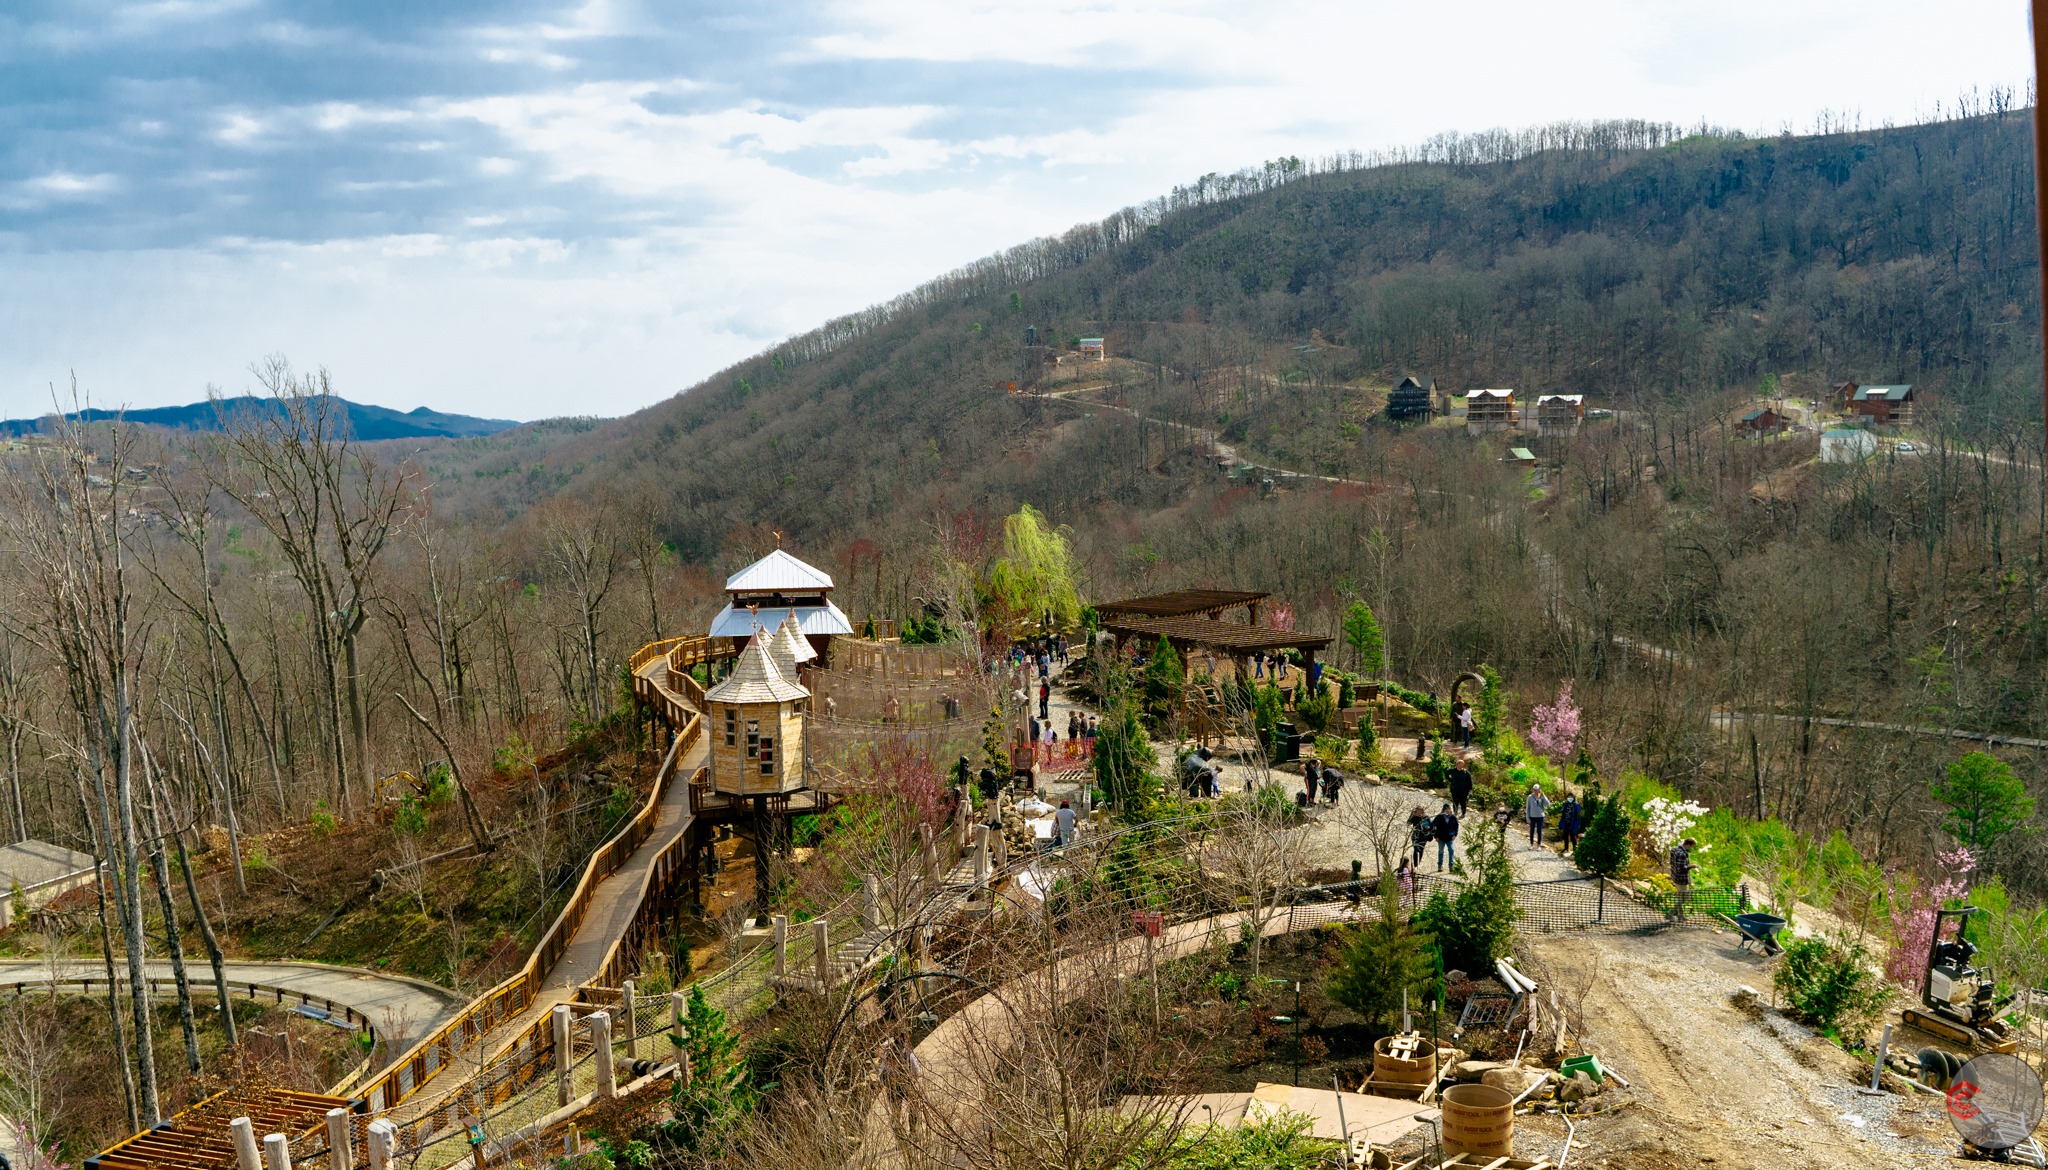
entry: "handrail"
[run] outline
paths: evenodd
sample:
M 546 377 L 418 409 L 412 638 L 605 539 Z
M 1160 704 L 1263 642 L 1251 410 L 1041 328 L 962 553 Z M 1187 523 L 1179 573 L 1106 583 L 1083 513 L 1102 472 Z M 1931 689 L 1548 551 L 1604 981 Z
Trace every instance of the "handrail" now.
M 629 670 L 636 673 L 654 658 L 664 656 L 672 647 L 692 639 L 687 635 L 657 641 L 644 645 L 629 657 Z
M 561 957 L 585 915 L 595 884 L 616 870 L 622 842 L 628 855 L 647 836 L 669 787 L 686 740 L 693 743 L 697 735 L 687 731 L 677 737 L 663 763 L 646 803 L 620 831 L 592 853 L 574 892 L 518 971 L 476 999 L 465 1009 L 392 1062 L 381 1075 L 363 1085 L 355 1094 L 369 1100 L 372 1111 L 385 1111 L 415 1095 L 453 1061 L 454 1056 L 533 1003 L 547 973 Z M 459 1035 L 460 1042 L 450 1046 L 451 1039 Z

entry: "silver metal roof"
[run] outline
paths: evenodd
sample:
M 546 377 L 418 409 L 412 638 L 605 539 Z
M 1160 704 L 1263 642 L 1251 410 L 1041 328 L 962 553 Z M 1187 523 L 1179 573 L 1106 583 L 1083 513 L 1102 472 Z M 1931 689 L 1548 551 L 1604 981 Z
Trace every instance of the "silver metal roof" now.
M 821 606 L 777 607 L 762 607 L 756 611 L 744 606 L 730 604 L 713 619 L 708 634 L 714 637 L 749 637 L 758 630 L 773 631 L 794 613 L 799 631 L 807 635 L 831 636 L 852 634 L 853 630 L 847 617 L 828 600 Z
M 830 575 L 792 556 L 780 548 L 727 578 L 727 591 L 743 592 L 813 593 L 833 589 L 833 582 Z

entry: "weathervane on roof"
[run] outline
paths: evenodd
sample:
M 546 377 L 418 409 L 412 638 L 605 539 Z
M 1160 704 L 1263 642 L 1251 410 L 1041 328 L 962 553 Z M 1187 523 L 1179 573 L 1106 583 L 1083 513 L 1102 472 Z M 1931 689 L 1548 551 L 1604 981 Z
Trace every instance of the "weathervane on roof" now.
M 777 550 L 781 548 L 783 533 L 779 530 L 774 530 L 773 535 L 775 539 Z

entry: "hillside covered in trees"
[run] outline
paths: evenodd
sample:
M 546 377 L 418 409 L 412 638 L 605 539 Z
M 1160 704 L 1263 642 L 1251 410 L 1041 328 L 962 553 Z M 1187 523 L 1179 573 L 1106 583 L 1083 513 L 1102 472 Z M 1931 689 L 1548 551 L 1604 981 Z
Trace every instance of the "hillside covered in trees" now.
M 986 556 L 1000 515 L 1028 500 L 1073 529 L 1098 595 L 1199 583 L 1275 589 L 1292 598 L 1304 623 L 1331 629 L 1348 598 L 1365 597 L 1385 613 L 1397 671 L 1430 686 L 1483 659 L 1526 681 L 1575 676 L 1596 689 L 1615 756 L 1727 799 L 1894 839 L 1950 746 L 1940 738 L 1825 735 L 1812 723 L 1733 722 L 1715 708 L 2041 733 L 2037 276 L 2027 111 L 1999 108 L 1959 121 L 1818 137 L 1750 139 L 1628 123 L 1439 142 L 1412 158 L 1269 164 L 1022 247 L 782 345 L 637 415 L 593 427 L 485 439 L 436 455 L 466 514 L 484 521 L 554 493 L 634 499 L 681 563 L 719 574 L 783 537 L 840 575 L 854 613 L 902 614 L 953 589 L 942 563 Z M 1559 464 L 1538 490 L 1501 461 L 1505 443 L 1445 427 L 1396 430 L 1377 415 L 1386 385 L 1411 371 L 1463 388 L 1583 393 L 1620 414 L 1545 453 Z M 1837 381 L 1915 383 L 1925 457 L 1822 468 L 1811 440 L 1739 441 L 1729 423 L 1762 384 L 1814 399 Z M 1027 327 L 1060 349 L 1079 336 L 1105 336 L 1114 359 L 1051 395 L 1005 392 L 1045 369 L 1025 344 Z M 1218 469 L 1216 442 L 1257 463 L 1334 477 L 1262 491 Z

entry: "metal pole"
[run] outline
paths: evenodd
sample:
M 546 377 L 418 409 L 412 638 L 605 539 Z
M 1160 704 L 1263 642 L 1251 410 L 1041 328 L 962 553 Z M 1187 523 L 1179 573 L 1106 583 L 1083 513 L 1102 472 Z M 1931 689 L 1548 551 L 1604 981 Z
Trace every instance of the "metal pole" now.
M 1883 1029 L 1874 1064 L 1871 1088 L 1875 1092 L 1881 1090 L 1881 1079 L 1887 1057 L 1889 1044 L 1894 1026 L 1888 1023 Z

